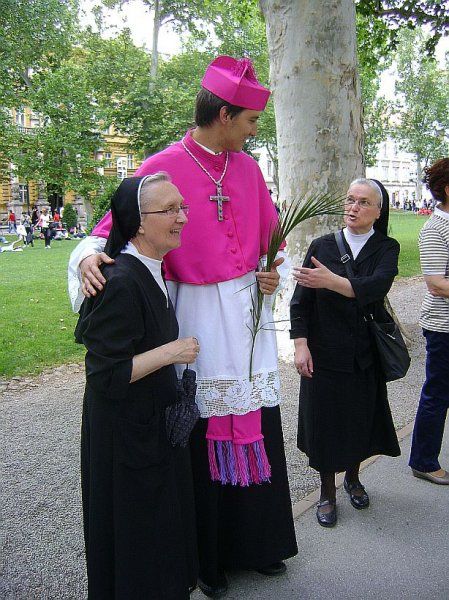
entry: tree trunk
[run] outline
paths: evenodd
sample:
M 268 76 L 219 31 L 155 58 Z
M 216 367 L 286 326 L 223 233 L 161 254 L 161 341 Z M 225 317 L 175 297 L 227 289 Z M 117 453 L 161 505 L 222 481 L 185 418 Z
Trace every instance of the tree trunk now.
M 154 7 L 153 30 L 151 62 L 149 85 L 149 92 L 152 93 L 155 84 L 155 80 L 157 75 L 158 65 L 158 40 L 161 21 L 160 11 L 159 0 L 154 0 Z
M 364 175 L 362 111 L 356 53 L 356 29 L 355 6 L 353 0 L 328 0 L 321 2 L 310 0 L 259 0 L 265 17 L 270 58 L 270 75 L 275 107 L 278 143 L 280 205 L 308 192 L 328 192 L 344 194 L 351 180 Z M 288 241 L 288 251 L 294 264 L 300 264 L 312 239 L 335 228 L 340 219 L 326 218 L 307 222 L 299 230 L 292 233 Z M 286 318 L 289 299 L 292 293 L 293 284 L 291 281 L 278 304 L 277 318 Z
M 422 171 L 421 158 L 420 154 L 416 154 L 416 202 L 417 206 L 421 206 L 422 194 Z

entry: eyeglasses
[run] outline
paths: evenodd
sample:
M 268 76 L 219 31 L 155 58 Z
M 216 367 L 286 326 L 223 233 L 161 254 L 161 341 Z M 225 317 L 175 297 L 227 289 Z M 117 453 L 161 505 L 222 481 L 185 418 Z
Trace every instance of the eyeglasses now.
M 164 214 L 172 217 L 177 216 L 180 212 L 181 211 L 186 215 L 188 214 L 189 210 L 189 206 L 187 205 L 182 205 L 178 207 L 171 207 L 167 209 L 154 211 L 141 212 L 141 215 L 150 214 Z
M 376 206 L 376 205 L 366 200 L 357 200 L 350 198 L 346 198 L 344 202 L 345 206 L 351 207 L 355 205 L 358 205 L 360 209 L 365 209 Z

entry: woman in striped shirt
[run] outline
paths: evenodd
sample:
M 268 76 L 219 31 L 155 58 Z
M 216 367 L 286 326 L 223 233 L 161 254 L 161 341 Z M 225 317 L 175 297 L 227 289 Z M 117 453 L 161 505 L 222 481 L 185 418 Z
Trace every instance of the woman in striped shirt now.
M 425 479 L 437 484 L 449 485 L 449 473 L 441 467 L 438 459 L 441 448 L 445 421 L 449 404 L 449 158 L 442 158 L 425 171 L 425 181 L 433 196 L 439 203 L 435 208 L 433 216 L 427 221 L 419 235 L 419 244 L 421 265 L 426 284 L 428 288 L 422 305 L 420 321 L 426 341 L 426 379 L 423 386 L 415 422 L 410 459 L 409 464 L 415 477 Z

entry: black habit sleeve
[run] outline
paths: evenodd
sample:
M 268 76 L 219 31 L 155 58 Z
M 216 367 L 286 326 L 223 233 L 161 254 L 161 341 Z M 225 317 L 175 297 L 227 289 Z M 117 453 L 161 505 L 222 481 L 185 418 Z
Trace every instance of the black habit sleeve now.
M 83 342 L 87 348 L 86 361 L 86 376 L 88 384 L 96 392 L 115 400 L 126 396 L 130 382 L 132 370 L 132 360 L 136 352 L 136 345 L 142 337 L 144 332 L 144 324 L 142 314 L 134 300 L 133 295 L 130 291 L 131 282 L 125 278 L 112 276 L 107 282 L 102 293 L 97 298 L 93 308 L 86 320 L 83 336 Z
M 297 283 L 290 304 L 290 318 L 291 322 L 290 339 L 303 338 L 308 338 L 308 323 L 314 306 L 316 293 L 314 289 L 310 288 L 305 288 Z M 314 240 L 311 244 L 307 252 L 303 263 L 303 267 L 310 268 L 314 267 L 311 259 L 315 251 L 316 241 Z

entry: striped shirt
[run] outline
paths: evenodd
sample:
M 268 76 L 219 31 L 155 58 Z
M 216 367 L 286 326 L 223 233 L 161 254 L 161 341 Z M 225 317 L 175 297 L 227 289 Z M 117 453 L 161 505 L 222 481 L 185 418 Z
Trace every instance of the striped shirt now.
M 419 235 L 419 246 L 421 266 L 424 275 L 443 275 L 449 280 L 449 213 L 443 211 L 436 207 L 433 216 L 426 222 Z M 449 332 L 449 298 L 434 297 L 427 291 L 423 301 L 419 323 L 424 329 L 442 332 Z

